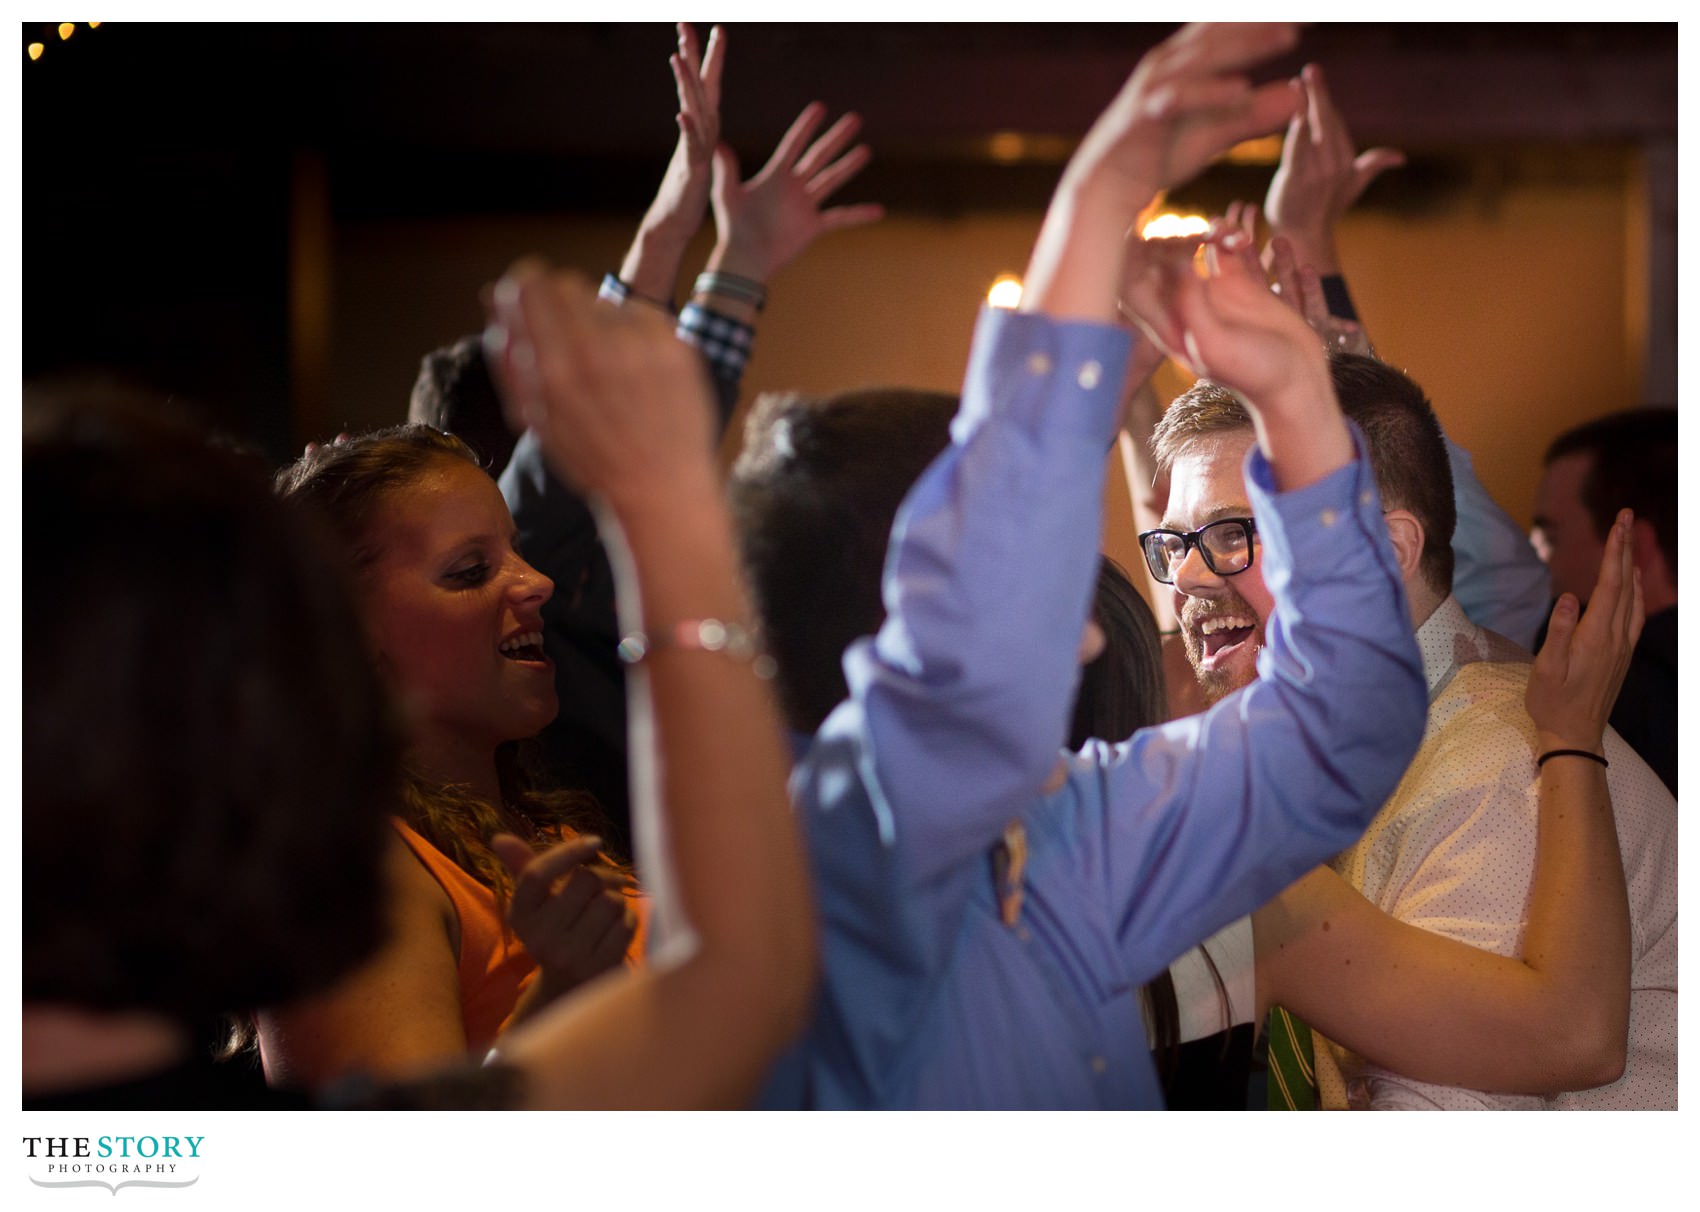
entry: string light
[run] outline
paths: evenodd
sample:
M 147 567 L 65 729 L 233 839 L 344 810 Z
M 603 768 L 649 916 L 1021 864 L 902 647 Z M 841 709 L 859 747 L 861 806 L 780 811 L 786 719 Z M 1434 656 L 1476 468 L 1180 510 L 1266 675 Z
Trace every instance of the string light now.
M 62 41 L 67 40 L 71 37 L 75 30 L 75 23 L 61 23 L 58 27 L 58 35 Z
M 33 42 L 28 45 L 28 55 L 32 61 L 39 60 L 44 52 L 45 48 L 44 44 L 39 42 Z
M 1005 274 L 998 277 L 988 290 L 987 297 L 988 303 L 993 307 L 1012 310 L 1018 306 L 1022 298 L 1023 286 L 1022 280 L 1018 276 Z

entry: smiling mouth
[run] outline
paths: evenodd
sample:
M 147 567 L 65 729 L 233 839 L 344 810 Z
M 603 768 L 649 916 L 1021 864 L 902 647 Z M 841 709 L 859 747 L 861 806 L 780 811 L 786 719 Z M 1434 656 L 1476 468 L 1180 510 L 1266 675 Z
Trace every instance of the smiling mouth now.
M 528 632 L 515 635 L 499 644 L 499 651 L 504 658 L 522 664 L 539 665 L 547 667 L 550 663 L 543 647 L 543 635 L 539 632 Z
M 1206 665 L 1212 665 L 1218 660 L 1237 649 L 1255 636 L 1256 620 L 1249 617 L 1236 615 L 1221 615 L 1203 619 L 1196 628 L 1201 654 Z

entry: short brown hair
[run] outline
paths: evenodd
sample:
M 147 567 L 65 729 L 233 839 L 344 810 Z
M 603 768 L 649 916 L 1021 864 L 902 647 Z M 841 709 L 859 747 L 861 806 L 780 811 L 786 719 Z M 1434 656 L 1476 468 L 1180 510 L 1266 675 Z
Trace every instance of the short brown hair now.
M 1427 396 L 1412 379 L 1376 359 L 1360 355 L 1337 353 L 1330 356 L 1331 377 L 1343 414 L 1364 431 L 1383 506 L 1408 510 L 1422 525 L 1425 545 L 1419 567 L 1430 587 L 1442 594 L 1450 591 L 1454 567 L 1452 540 L 1456 525 L 1454 486 L 1444 437 Z M 1205 436 L 1251 428 L 1251 418 L 1240 399 L 1230 390 L 1202 379 L 1172 403 L 1159 422 L 1151 443 L 1158 466 L 1168 470 L 1188 445 Z
M 758 398 L 747 422 L 743 447 L 731 473 L 730 498 L 745 569 L 762 623 L 766 646 L 778 665 L 777 684 L 790 727 L 812 733 L 848 692 L 840 663 L 844 649 L 856 638 L 874 633 L 882 623 L 881 575 L 895 514 L 911 485 L 949 442 L 949 426 L 959 401 L 947 393 L 899 388 L 871 388 L 825 397 L 769 393 Z

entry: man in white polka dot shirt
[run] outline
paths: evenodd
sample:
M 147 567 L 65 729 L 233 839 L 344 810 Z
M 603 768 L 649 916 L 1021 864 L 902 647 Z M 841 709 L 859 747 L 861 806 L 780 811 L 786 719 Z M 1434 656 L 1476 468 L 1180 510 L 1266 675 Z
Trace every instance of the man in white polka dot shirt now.
M 1536 729 L 1524 706 L 1529 655 L 1510 641 L 1472 625 L 1451 593 L 1454 499 L 1444 442 L 1422 391 L 1406 377 L 1368 358 L 1341 358 L 1332 368 L 1342 409 L 1366 431 L 1393 544 L 1403 570 L 1431 697 L 1425 741 L 1396 791 L 1359 842 L 1333 860 L 1332 868 L 1375 906 L 1396 919 L 1503 956 L 1521 957 L 1529 912 L 1539 807 Z M 1620 1077 L 1609 1059 L 1587 1076 L 1505 1089 L 1546 1089 L 1546 1094 L 1493 1093 L 1416 1080 L 1370 1062 L 1362 1053 L 1317 1036 L 1316 1069 L 1320 1107 L 1385 1109 L 1553 1108 L 1583 1109 L 1676 1107 L 1677 866 L 1675 802 L 1662 783 L 1618 735 L 1607 729 L 1604 748 L 1631 913 L 1631 987 L 1627 1052 Z M 1217 701 L 1253 679 L 1273 604 L 1251 548 L 1244 557 L 1217 544 L 1215 531 L 1160 555 L 1174 591 L 1187 654 L 1207 698 Z M 1153 440 L 1159 462 L 1172 472 L 1165 528 L 1185 535 L 1215 522 L 1233 523 L 1251 513 L 1240 468 L 1254 435 L 1248 417 L 1230 393 L 1203 382 L 1172 404 Z M 1267 1001 L 1266 966 L 1276 962 L 1338 988 L 1342 970 L 1324 971 L 1302 947 L 1280 956 L 1265 940 L 1262 913 L 1256 918 L 1259 997 Z M 1552 1051 L 1551 1033 L 1532 1023 L 1515 1048 Z M 1376 1023 L 1353 1023 L 1361 1051 L 1389 1055 L 1375 1038 Z M 1358 974 L 1390 958 L 1358 955 Z M 1425 993 L 1438 1001 L 1455 992 L 1439 982 Z M 1457 1053 L 1478 1041 L 1450 1040 Z

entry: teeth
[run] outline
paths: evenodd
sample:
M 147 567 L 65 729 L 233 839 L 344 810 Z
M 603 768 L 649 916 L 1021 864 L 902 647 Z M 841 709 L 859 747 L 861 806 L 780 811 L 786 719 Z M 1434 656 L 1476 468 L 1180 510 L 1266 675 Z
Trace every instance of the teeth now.
M 543 635 L 539 632 L 531 632 L 518 634 L 502 642 L 499 646 L 499 650 L 505 653 L 510 653 L 525 648 L 541 648 L 543 643 Z
M 1255 626 L 1253 620 L 1236 616 L 1226 615 L 1212 617 L 1202 621 L 1199 627 L 1200 635 L 1210 635 L 1224 630 L 1248 628 Z

